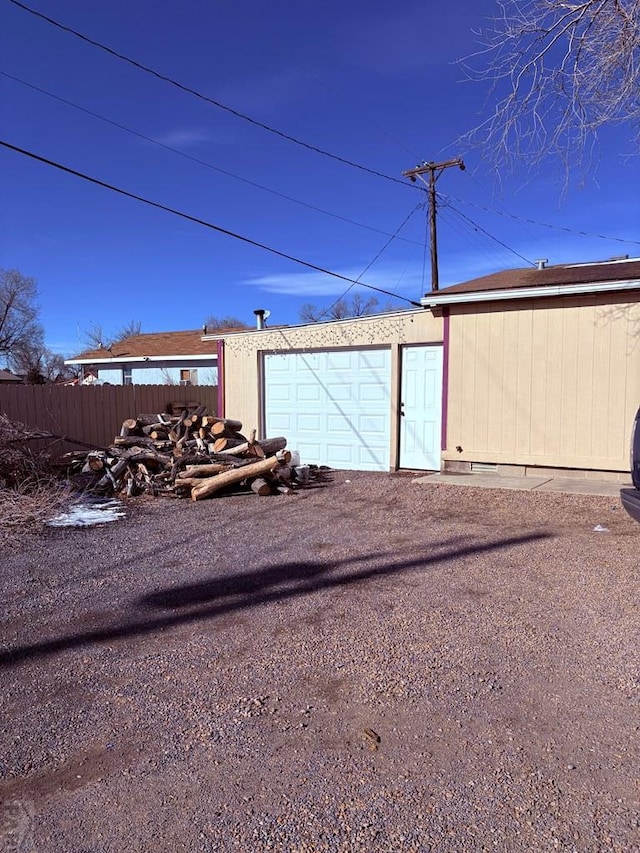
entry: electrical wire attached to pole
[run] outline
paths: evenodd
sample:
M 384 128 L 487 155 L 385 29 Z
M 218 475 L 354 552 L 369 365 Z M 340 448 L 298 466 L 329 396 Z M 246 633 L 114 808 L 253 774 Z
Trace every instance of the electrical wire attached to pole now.
M 389 291 L 357 280 L 319 266 L 217 225 L 123 189 L 83 173 L 0 139 L 0 146 L 39 162 L 121 195 L 223 234 L 305 267 L 352 284 L 359 284 L 363 287 L 385 295 L 405 301 L 419 308 L 423 307 L 420 303 Z

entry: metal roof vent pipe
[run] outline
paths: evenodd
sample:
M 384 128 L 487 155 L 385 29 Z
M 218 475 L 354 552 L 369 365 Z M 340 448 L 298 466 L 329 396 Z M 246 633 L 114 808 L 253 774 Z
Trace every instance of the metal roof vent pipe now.
M 542 270 L 545 269 L 545 265 L 548 263 L 548 259 L 544 258 L 545 259 L 536 259 L 535 262 L 536 266 L 538 270 Z
M 264 309 L 255 309 L 253 312 L 256 318 L 256 330 L 263 330 L 265 327 L 265 318 L 269 316 L 269 312 Z

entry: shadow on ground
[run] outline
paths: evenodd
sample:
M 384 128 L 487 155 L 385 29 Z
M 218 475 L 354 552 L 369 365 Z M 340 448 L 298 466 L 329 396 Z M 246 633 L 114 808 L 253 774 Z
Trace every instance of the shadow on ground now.
M 9 666 L 33 659 L 84 646 L 148 634 L 168 628 L 216 618 L 274 602 L 287 600 L 322 590 L 353 586 L 372 580 L 443 565 L 467 557 L 550 538 L 552 533 L 538 532 L 524 535 L 500 538 L 483 543 L 471 542 L 467 539 L 456 539 L 433 545 L 425 555 L 408 559 L 398 559 L 397 554 L 373 552 L 337 561 L 298 561 L 283 563 L 253 572 L 240 572 L 222 577 L 214 577 L 204 582 L 160 590 L 140 598 L 132 603 L 142 614 L 152 608 L 170 608 L 173 612 L 150 618 L 129 619 L 97 630 L 73 633 L 27 645 L 18 646 L 0 651 L 0 666 Z

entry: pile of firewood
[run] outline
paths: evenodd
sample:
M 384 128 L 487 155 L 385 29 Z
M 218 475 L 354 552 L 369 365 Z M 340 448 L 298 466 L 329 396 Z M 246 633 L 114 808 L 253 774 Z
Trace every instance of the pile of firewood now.
M 242 424 L 238 421 L 207 415 L 205 406 L 194 409 L 186 409 L 180 414 L 142 414 L 124 421 L 120 433 L 109 447 L 103 450 L 77 451 L 67 454 L 63 461 L 70 477 L 81 489 L 95 494 L 160 495 L 189 496 L 195 501 L 241 485 L 261 496 L 284 493 L 308 483 L 310 471 L 317 479 L 321 472 L 314 466 L 293 467 L 284 436 L 256 441 L 254 429 L 248 438 L 241 433 Z

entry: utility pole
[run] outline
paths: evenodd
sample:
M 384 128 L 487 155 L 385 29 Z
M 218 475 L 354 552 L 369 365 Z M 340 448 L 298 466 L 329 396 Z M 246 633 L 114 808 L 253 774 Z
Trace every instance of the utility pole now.
M 403 176 L 407 177 L 414 183 L 418 178 L 427 186 L 429 203 L 430 247 L 432 279 L 432 291 L 438 291 L 438 275 L 437 239 L 436 222 L 436 182 L 444 170 L 451 167 L 458 166 L 462 171 L 466 168 L 461 158 L 456 158 L 444 162 L 436 163 L 432 161 L 426 162 L 412 169 L 402 172 Z M 428 172 L 428 183 L 422 176 Z

